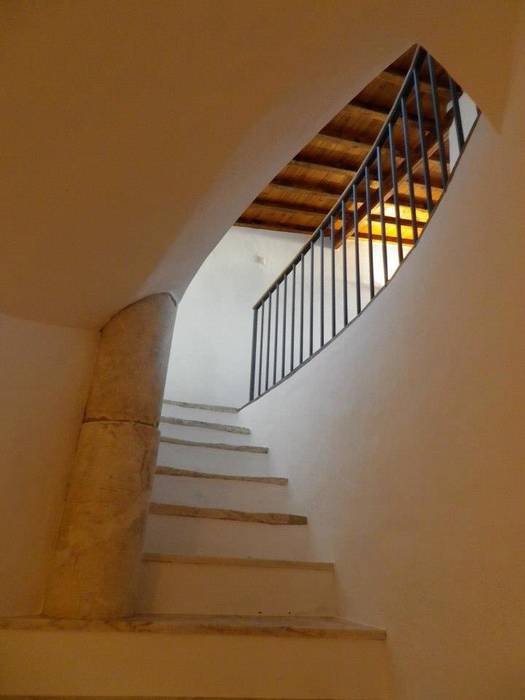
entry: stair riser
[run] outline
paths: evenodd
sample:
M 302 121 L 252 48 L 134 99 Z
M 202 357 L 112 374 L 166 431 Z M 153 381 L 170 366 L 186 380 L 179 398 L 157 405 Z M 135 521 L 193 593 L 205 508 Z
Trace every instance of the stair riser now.
M 177 445 L 161 442 L 159 447 L 157 463 L 161 465 L 172 466 L 215 473 L 224 473 L 242 476 L 258 476 L 262 474 L 272 475 L 268 469 L 269 459 L 268 454 L 257 454 L 198 447 Z M 283 476 L 280 472 L 277 476 Z
M 359 639 L 286 638 L 217 634 L 167 634 L 77 631 L 7 631 L 0 632 L 0 656 L 2 663 L 0 695 L 106 696 L 183 697 L 306 698 L 329 698 L 351 700 L 384 700 L 388 697 L 386 689 L 386 647 L 385 642 Z
M 269 558 L 274 559 L 307 560 L 314 559 L 311 544 L 311 534 L 308 526 L 300 525 L 269 525 L 257 523 L 159 515 L 150 514 L 147 523 L 144 550 L 151 552 L 200 556 Z
M 168 423 L 160 422 L 159 427 L 162 436 L 173 437 L 187 440 L 209 442 L 215 442 L 226 443 L 234 445 L 251 445 L 255 444 L 252 435 L 240 434 L 227 431 L 212 430 L 199 427 L 193 427 L 176 425 L 172 425 Z
M 151 501 L 162 503 L 174 503 L 199 507 L 205 507 L 264 512 L 291 512 L 287 488 L 282 486 L 249 482 L 240 482 L 172 476 L 155 475 Z
M 240 425 L 239 417 L 238 413 L 223 412 L 186 408 L 163 403 L 162 410 L 163 415 L 193 420 L 200 420 L 221 423 L 227 423 L 233 425 Z
M 302 569 L 273 568 L 226 565 L 144 562 L 139 589 L 138 613 L 264 615 L 282 616 L 289 615 L 320 616 L 333 616 L 337 615 L 333 571 L 321 571 Z

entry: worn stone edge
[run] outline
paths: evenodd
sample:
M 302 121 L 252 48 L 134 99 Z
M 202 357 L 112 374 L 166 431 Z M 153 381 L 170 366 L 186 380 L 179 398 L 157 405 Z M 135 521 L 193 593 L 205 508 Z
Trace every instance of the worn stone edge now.
M 332 562 L 293 560 L 280 560 L 253 558 L 229 557 L 197 556 L 173 554 L 151 553 L 145 553 L 143 556 L 143 562 L 154 563 L 179 564 L 202 565 L 225 566 L 234 566 L 252 568 L 271 568 L 300 570 L 329 571 L 333 572 L 336 565 Z
M 149 508 L 151 514 L 158 515 L 212 519 L 227 520 L 243 522 L 252 522 L 273 525 L 307 525 L 307 517 L 301 515 L 282 513 L 266 513 L 215 508 L 198 507 L 175 504 L 152 502 Z
M 238 481 L 284 486 L 288 486 L 288 478 L 284 477 L 260 476 L 235 475 L 219 473 L 206 472 L 181 468 L 172 467 L 165 465 L 158 465 L 156 469 L 156 474 L 161 475 L 218 480 Z

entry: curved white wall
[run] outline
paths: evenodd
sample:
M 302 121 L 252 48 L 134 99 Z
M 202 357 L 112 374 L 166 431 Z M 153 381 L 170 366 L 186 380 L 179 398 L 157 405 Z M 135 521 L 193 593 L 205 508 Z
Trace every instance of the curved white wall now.
M 520 700 L 525 694 L 525 586 L 525 473 L 524 407 L 525 381 L 525 255 L 523 179 L 525 152 L 523 145 L 523 105 L 525 101 L 525 12 L 515 58 L 511 98 L 500 133 L 483 116 L 470 141 L 451 186 L 420 244 L 388 288 L 340 338 L 294 376 L 242 412 L 242 423 L 256 428 L 258 439 L 270 443 L 272 463 L 282 471 L 287 466 L 295 503 L 308 513 L 319 557 L 335 557 L 342 608 L 351 619 L 387 628 L 396 699 L 409 700 Z

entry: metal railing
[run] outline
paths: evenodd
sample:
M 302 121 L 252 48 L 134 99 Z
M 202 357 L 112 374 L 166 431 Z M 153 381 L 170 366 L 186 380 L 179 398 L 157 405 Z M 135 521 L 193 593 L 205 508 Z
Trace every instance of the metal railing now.
M 422 47 L 418 47 L 395 101 L 373 145 L 346 189 L 304 246 L 254 305 L 253 316 L 250 400 L 257 398 L 298 369 L 344 329 L 366 306 L 386 284 L 420 238 L 425 226 L 448 183 L 452 168 L 449 137 L 454 137 L 458 158 L 464 148 L 465 138 L 459 101 L 461 90 L 451 77 L 440 68 L 439 85 L 434 60 Z M 447 90 L 444 108 L 443 93 Z

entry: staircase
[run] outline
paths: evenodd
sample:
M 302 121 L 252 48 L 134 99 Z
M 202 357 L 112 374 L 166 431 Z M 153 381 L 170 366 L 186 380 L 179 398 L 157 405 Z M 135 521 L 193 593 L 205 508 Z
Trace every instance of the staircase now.
M 67 696 L 96 696 L 246 698 L 345 698 L 349 700 L 381 700 L 388 698 L 385 632 L 338 618 L 336 571 L 332 562 L 314 560 L 310 553 L 310 535 L 307 514 L 290 512 L 287 476 L 269 472 L 268 447 L 258 444 L 236 408 L 165 401 L 160 428 L 162 434 L 147 526 L 136 617 L 121 620 L 87 621 L 12 618 L 0 621 L 0 648 L 3 659 L 0 694 Z

